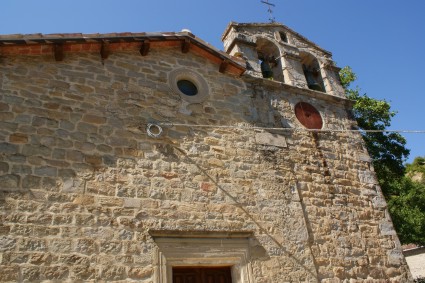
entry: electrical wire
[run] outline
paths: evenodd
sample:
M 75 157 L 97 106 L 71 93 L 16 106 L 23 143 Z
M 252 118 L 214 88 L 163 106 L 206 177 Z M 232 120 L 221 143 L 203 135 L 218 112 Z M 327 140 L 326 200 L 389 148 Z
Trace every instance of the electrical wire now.
M 296 128 L 288 128 L 270 127 L 248 126 L 221 125 L 192 124 L 178 123 L 158 123 L 158 125 L 171 127 L 176 126 L 190 127 L 197 128 L 207 128 L 230 129 L 253 130 L 261 130 L 284 131 L 296 131 L 319 132 L 349 132 L 370 133 L 402 133 L 421 134 L 425 134 L 425 130 L 374 130 L 352 129 L 318 129 Z

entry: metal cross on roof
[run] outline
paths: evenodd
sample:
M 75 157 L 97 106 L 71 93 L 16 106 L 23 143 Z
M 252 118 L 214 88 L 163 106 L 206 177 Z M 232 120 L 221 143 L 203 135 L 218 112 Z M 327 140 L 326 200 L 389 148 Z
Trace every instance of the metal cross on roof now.
M 275 7 L 275 4 L 269 2 L 269 0 L 264 0 L 266 1 L 261 0 L 262 3 L 268 5 L 268 11 L 270 15 L 270 18 L 269 19 L 271 23 L 274 23 L 275 22 L 275 18 L 273 16 L 273 11 L 271 7 Z

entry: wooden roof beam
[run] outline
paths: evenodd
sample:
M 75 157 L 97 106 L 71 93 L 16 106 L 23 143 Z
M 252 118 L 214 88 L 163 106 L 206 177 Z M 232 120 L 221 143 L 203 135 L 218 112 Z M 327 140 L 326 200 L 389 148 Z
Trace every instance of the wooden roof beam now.
M 102 61 L 103 60 L 104 60 L 108 58 L 110 54 L 109 42 L 103 41 L 101 47 L 100 53 Z
M 182 43 L 181 49 L 182 51 L 182 53 L 188 53 L 190 49 L 190 45 L 191 45 L 190 39 L 186 38 L 185 38 Z
M 58 61 L 63 61 L 64 57 L 64 51 L 63 44 L 55 44 L 53 49 L 54 53 L 55 60 Z
M 149 52 L 150 48 L 150 41 L 148 40 L 144 40 L 142 43 L 141 47 L 139 51 L 142 56 L 147 56 Z
M 223 60 L 220 65 L 219 70 L 220 73 L 225 73 L 226 70 L 229 65 L 229 61 L 227 60 Z

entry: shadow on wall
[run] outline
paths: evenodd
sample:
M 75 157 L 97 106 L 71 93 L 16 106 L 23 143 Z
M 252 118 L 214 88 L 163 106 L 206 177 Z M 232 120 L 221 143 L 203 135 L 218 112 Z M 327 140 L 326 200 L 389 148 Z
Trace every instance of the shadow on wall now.
M 182 101 L 170 92 L 168 84 L 162 84 L 155 89 L 151 82 L 156 76 L 147 77 L 145 82 L 134 83 L 120 73 L 113 64 L 105 61 L 103 66 L 90 67 L 98 79 L 104 79 L 111 88 L 92 87 L 87 81 L 96 77 L 82 72 L 65 70 L 67 62 L 36 66 L 40 71 L 28 77 L 24 90 L 5 88 L 0 107 L 5 118 L 1 123 L 3 141 L 0 145 L 1 160 L 0 165 L 0 204 L 3 210 L 1 229 L 8 229 L 7 237 L 24 238 L 23 227 L 38 240 L 50 237 L 39 251 L 54 251 L 53 240 L 72 238 L 80 244 L 64 253 L 78 252 L 88 256 L 110 252 L 109 242 L 127 241 L 138 246 L 133 251 L 118 244 L 116 249 L 136 256 L 141 253 L 141 240 L 147 243 L 144 252 L 152 253 L 154 244 L 148 240 L 147 229 L 207 230 L 210 222 L 215 229 L 253 229 L 270 240 L 278 252 L 291 259 L 292 263 L 301 269 L 313 279 L 318 275 L 313 265 L 309 266 L 270 232 L 275 227 L 265 227 L 250 210 L 257 210 L 255 200 L 248 197 L 249 193 L 255 194 L 253 184 L 244 171 L 255 171 L 252 165 L 264 162 L 269 167 L 278 166 L 281 150 L 275 146 L 254 145 L 246 139 L 255 133 L 247 134 L 246 130 L 224 129 L 211 130 L 180 126 L 163 127 L 164 133 L 157 139 L 148 137 L 145 125 L 152 121 L 180 120 L 188 124 L 233 125 L 244 123 L 282 128 L 288 119 L 281 114 L 284 109 L 273 109 L 270 102 L 274 98 L 266 91 L 246 93 L 238 80 L 219 74 L 209 100 L 203 103 L 184 104 L 184 108 L 191 111 L 182 113 Z M 47 79 L 42 76 L 58 67 L 65 69 L 62 73 L 70 78 L 64 81 L 57 77 Z M 265 50 L 259 40 L 259 53 L 278 55 L 275 49 Z M 25 77 L 33 73 L 22 67 L 15 71 Z M 257 254 L 263 258 L 270 258 L 263 246 Z M 44 82 L 51 89 L 47 95 L 39 85 Z M 84 64 L 91 65 L 91 56 L 82 59 Z M 290 201 L 284 192 L 275 192 L 283 199 Z M 164 73 L 173 69 L 171 65 L 162 69 Z M 18 242 L 14 243 L 7 252 L 16 249 Z M 229 140 L 227 146 L 222 146 L 221 140 Z M 166 80 L 160 76 L 158 84 Z M 91 278 L 89 274 L 82 279 Z

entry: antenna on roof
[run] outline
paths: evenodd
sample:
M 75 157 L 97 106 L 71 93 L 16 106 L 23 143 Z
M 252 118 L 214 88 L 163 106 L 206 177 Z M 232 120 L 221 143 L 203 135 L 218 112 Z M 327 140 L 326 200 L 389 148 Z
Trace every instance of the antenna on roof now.
M 273 11 L 271 7 L 275 7 L 275 4 L 271 3 L 269 3 L 269 0 L 264 0 L 266 1 L 261 0 L 262 3 L 268 5 L 268 11 L 270 15 L 270 18 L 269 19 L 271 23 L 274 23 L 275 22 L 275 18 L 273 16 Z

